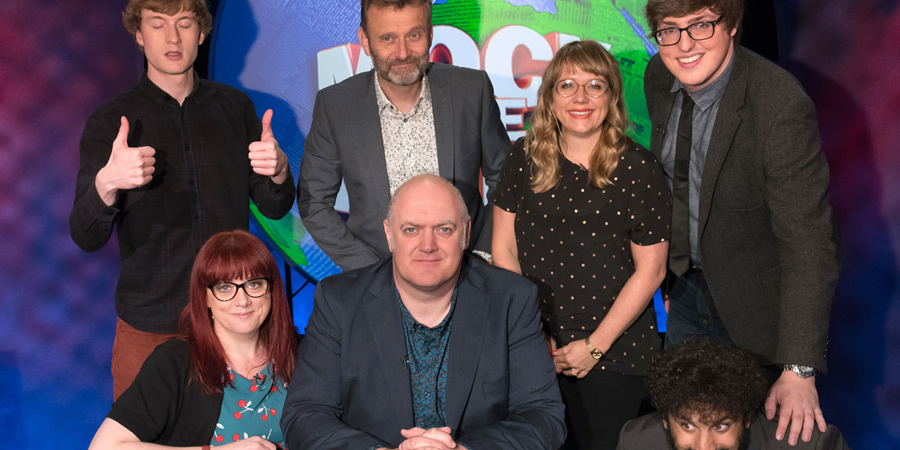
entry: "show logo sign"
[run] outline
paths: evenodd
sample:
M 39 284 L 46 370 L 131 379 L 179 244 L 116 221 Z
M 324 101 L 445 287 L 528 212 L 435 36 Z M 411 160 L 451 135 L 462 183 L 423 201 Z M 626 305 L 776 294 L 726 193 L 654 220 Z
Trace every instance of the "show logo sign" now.
M 430 60 L 474 69 L 485 70 L 492 82 L 501 115 L 501 121 L 506 125 L 510 140 L 514 141 L 525 134 L 526 116 L 535 106 L 544 68 L 559 48 L 569 42 L 580 40 L 578 36 L 555 32 L 542 36 L 532 29 L 524 26 L 514 25 L 506 26 L 493 33 L 486 41 L 483 49 L 479 49 L 474 40 L 462 30 L 449 25 L 438 25 L 434 27 Z M 372 70 L 373 66 L 371 58 L 364 52 L 359 44 L 350 43 L 321 51 L 317 53 L 318 88 L 322 89 L 337 83 L 354 75 Z M 609 44 L 603 44 L 609 50 Z
M 544 68 L 559 48 L 569 42 L 582 39 L 593 39 L 601 43 L 617 58 L 625 83 L 626 104 L 632 124 L 629 134 L 645 146 L 649 143 L 649 123 L 643 97 L 643 70 L 656 48 L 648 38 L 641 11 L 646 0 L 435 0 L 433 7 L 434 32 L 430 60 L 486 71 L 493 85 L 502 120 L 512 141 L 524 135 L 530 113 L 535 106 Z M 211 48 L 210 78 L 241 88 L 251 96 L 259 114 L 270 108 L 274 110 L 273 129 L 280 144 L 287 154 L 295 179 L 298 175 L 305 137 L 309 130 L 316 93 L 321 89 L 373 68 L 372 62 L 358 44 L 359 0 L 298 0 L 291 2 L 275 2 L 263 0 L 224 0 L 219 3 Z M 267 220 L 252 207 L 254 221 L 271 239 L 285 259 L 311 282 L 340 271 L 305 232 L 296 210 L 280 221 Z M 335 209 L 351 214 L 343 188 L 336 201 Z

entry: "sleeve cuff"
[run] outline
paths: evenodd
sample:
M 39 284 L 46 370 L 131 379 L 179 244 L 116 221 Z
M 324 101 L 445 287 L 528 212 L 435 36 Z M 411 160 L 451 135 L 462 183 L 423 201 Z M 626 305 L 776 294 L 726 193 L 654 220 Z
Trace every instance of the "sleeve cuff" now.
M 490 253 L 480 250 L 472 250 L 472 253 L 480 258 L 486 262 L 490 264 L 492 264 L 492 256 Z
M 103 223 L 107 226 L 111 225 L 114 219 L 120 210 L 114 206 L 110 206 L 105 204 L 97 191 L 96 187 L 92 185 L 88 198 L 87 206 L 89 211 L 87 216 L 95 218 L 98 221 Z M 116 195 L 116 201 L 118 198 L 118 192 Z

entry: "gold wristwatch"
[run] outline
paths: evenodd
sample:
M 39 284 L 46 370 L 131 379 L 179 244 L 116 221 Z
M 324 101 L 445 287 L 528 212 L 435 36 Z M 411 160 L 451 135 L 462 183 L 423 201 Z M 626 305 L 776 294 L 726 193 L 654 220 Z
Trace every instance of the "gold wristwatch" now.
M 604 352 L 597 349 L 592 345 L 588 336 L 584 340 L 584 341 L 591 355 L 595 360 L 599 360 L 605 356 Z

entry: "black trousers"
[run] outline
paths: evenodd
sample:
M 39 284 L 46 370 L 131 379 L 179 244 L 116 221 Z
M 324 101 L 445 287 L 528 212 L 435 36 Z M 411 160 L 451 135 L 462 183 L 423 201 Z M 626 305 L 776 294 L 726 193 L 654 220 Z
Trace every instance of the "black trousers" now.
M 612 450 L 616 448 L 620 431 L 624 423 L 649 411 L 649 403 L 645 402 L 646 392 L 643 376 L 633 376 L 601 370 L 599 363 L 585 378 L 579 379 L 572 376 L 558 375 L 558 381 L 566 408 L 566 423 L 568 431 L 566 442 L 562 448 L 568 450 Z

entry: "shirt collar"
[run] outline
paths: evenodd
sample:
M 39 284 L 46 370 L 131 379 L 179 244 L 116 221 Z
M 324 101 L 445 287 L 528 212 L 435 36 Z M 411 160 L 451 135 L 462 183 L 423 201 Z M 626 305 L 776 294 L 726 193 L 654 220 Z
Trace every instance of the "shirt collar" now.
M 145 70 L 139 83 L 139 85 L 142 91 L 149 97 L 152 102 L 161 107 L 167 99 L 175 100 L 170 95 L 150 80 Z M 199 97 L 200 87 L 200 77 L 195 70 L 193 73 L 193 89 L 187 98 L 195 98 Z
M 734 53 L 732 56 L 725 70 L 717 79 L 707 86 L 689 95 L 699 109 L 704 111 L 717 102 L 721 98 L 725 91 L 733 69 L 734 63 Z M 676 78 L 670 92 L 676 92 L 684 88 L 683 83 Z
M 388 106 L 394 106 L 383 92 L 379 82 L 379 77 L 377 73 L 373 71 L 375 75 L 376 100 L 378 108 L 379 114 L 383 113 Z M 410 112 L 406 115 L 410 116 L 416 113 L 421 103 L 426 100 L 431 100 L 430 88 L 427 74 L 423 74 L 421 91 L 416 103 Z M 394 110 L 401 114 L 398 110 L 394 107 Z
M 436 332 L 442 332 L 448 327 L 455 309 L 456 302 L 458 291 L 458 286 L 455 287 L 452 295 L 450 308 L 447 314 L 440 324 L 430 328 L 418 323 L 403 303 L 398 290 L 394 287 L 401 310 L 401 318 L 411 331 L 417 325 L 421 328 L 427 329 Z

